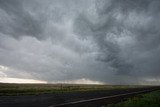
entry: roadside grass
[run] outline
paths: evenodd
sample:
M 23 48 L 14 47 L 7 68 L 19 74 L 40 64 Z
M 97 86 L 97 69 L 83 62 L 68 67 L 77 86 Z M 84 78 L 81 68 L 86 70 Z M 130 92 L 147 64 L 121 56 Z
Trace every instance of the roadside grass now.
M 13 95 L 32 95 L 48 93 L 58 93 L 69 92 L 86 91 L 104 90 L 119 90 L 123 89 L 132 88 L 142 87 L 143 86 L 131 85 L 84 85 L 78 84 L 80 85 L 74 84 L 12 84 L 4 83 L 0 83 L 0 96 Z
M 160 107 L 160 90 L 159 90 L 157 91 L 156 91 L 142 95 L 139 95 L 133 98 L 130 98 L 129 100 L 115 104 L 111 104 L 106 107 Z

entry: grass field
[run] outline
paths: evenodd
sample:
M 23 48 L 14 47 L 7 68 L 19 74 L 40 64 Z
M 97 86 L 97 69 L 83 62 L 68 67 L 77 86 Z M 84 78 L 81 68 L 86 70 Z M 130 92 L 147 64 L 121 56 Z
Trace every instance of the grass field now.
M 103 90 L 112 90 L 116 89 L 114 90 L 121 89 L 132 88 L 143 87 L 141 86 L 136 86 L 122 85 L 124 86 L 118 85 L 84 85 L 68 84 L 10 84 L 0 83 L 0 96 L 9 95 L 24 95 L 37 94 L 48 93 L 65 92 L 69 92 L 82 91 L 86 91 Z
M 119 104 L 111 104 L 106 107 L 160 107 L 160 89 L 159 91 L 155 91 L 147 94 L 141 95 L 138 96 L 130 99 L 126 101 L 118 103 Z

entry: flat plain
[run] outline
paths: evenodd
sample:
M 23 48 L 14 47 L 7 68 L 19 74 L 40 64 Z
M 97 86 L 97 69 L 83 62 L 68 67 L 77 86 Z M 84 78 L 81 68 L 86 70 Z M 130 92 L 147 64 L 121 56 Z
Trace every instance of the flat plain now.
M 143 91 L 143 90 L 157 88 L 153 86 L 128 85 L 93 85 L 73 84 L 7 84 L 1 83 L 0 86 L 0 107 L 24 107 L 22 106 L 29 107 L 48 107 L 52 105 L 53 106 L 58 104 L 62 104 L 66 103 L 79 101 L 91 99 L 104 97 L 109 96 L 113 96 L 115 95 L 128 93 L 132 92 Z M 92 102 L 92 105 L 87 107 L 100 107 L 102 103 L 98 101 L 99 102 Z M 121 100 L 121 98 L 117 100 L 117 101 Z M 85 106 L 83 105 L 82 106 L 83 107 Z M 78 106 L 78 107 L 82 107 L 80 106 Z M 111 100 L 114 101 L 116 100 Z M 75 106 L 74 104 L 73 107 Z
M 88 84 L 90 85 L 78 84 L 14 84 L 4 83 L 0 83 L 0 96 L 13 95 L 31 95 L 36 94 L 53 93 L 70 92 L 84 91 L 88 91 L 103 90 L 117 90 L 131 88 L 145 87 L 147 86 L 133 85 L 94 85 Z

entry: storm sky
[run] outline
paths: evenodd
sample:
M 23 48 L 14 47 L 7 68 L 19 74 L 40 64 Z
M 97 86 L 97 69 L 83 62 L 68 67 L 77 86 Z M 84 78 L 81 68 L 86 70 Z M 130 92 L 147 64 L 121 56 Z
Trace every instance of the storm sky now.
M 8 78 L 26 79 L 30 79 L 42 81 L 49 83 L 61 82 L 68 83 L 76 83 L 79 81 L 85 83 L 94 83 L 117 84 L 160 84 L 160 0 L 0 0 L 0 79 L 2 82 Z

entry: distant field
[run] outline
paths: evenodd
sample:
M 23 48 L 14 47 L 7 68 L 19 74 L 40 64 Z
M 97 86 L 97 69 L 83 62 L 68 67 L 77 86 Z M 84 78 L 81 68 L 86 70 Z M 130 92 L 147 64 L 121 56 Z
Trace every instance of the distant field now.
M 116 90 L 121 89 L 134 88 L 141 87 L 143 86 L 129 85 L 82 85 L 78 84 L 80 85 L 72 84 L 14 84 L 0 83 L 0 96 L 11 95 L 30 95 L 34 94 L 51 93 L 55 93 L 60 92 L 58 93 L 67 92 L 83 91 L 87 91 L 102 90 Z
M 113 104 L 106 106 L 109 107 L 160 107 L 160 90 L 158 91 L 156 91 L 142 95 L 136 96 L 138 97 L 130 98 L 129 100 L 122 102 L 121 102 L 117 104 Z

